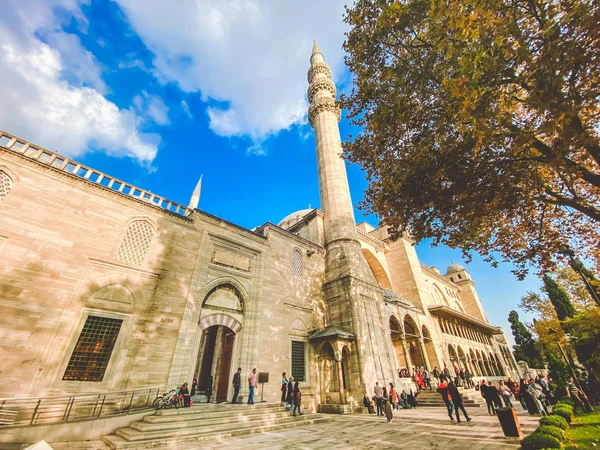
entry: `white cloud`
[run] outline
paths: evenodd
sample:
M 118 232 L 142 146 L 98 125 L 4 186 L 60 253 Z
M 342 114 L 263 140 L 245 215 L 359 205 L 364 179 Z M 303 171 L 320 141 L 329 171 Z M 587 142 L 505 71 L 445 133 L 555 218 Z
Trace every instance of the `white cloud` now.
M 128 156 L 148 165 L 154 158 L 160 141 L 159 135 L 141 133 L 142 119 L 132 110 L 121 110 L 101 94 L 107 89 L 100 77 L 100 72 L 91 54 L 82 48 L 78 38 L 60 31 L 59 16 L 54 14 L 54 9 L 59 7 L 76 17 L 78 21 L 85 25 L 78 0 L 34 0 L 20 1 L 12 0 L 3 5 L 3 13 L 0 17 L 0 64 L 2 71 L 0 86 L 0 96 L 2 103 L 0 110 L 0 128 L 35 143 L 70 156 L 77 156 L 92 148 L 117 156 Z M 43 36 L 47 43 L 41 41 L 37 35 Z
M 191 112 L 190 108 L 188 104 L 185 100 L 184 100 L 181 101 L 181 106 L 184 112 L 188 117 L 188 118 L 192 119 L 194 118 Z
M 208 108 L 211 129 L 219 135 L 228 136 L 249 135 L 256 143 L 291 125 L 304 122 L 307 109 L 305 94 L 307 86 L 306 76 L 313 37 L 318 43 L 334 73 L 341 73 L 343 52 L 341 48 L 345 26 L 342 22 L 343 6 L 348 0 L 307 0 L 303 1 L 263 0 L 180 0 L 175 8 L 171 3 L 160 0 L 118 0 L 132 26 L 155 55 L 156 76 L 161 80 L 177 82 L 182 90 L 189 92 L 201 91 L 203 98 L 224 102 L 226 106 Z
M 168 116 L 169 108 L 164 103 L 160 97 L 148 94 L 146 91 L 142 91 L 142 94 L 134 97 L 133 102 L 140 116 L 144 117 L 160 125 L 166 125 L 170 124 L 170 120 Z

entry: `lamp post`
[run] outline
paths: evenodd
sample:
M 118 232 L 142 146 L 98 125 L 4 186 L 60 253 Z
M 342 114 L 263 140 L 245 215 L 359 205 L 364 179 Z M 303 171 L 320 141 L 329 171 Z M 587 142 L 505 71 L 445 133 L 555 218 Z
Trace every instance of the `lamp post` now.
M 559 340 L 556 330 L 549 328 L 548 333 L 554 336 L 556 342 L 562 357 L 567 365 L 573 379 L 574 383 L 581 393 L 581 398 L 582 396 L 584 410 L 587 412 L 591 412 L 592 408 L 587 397 L 585 392 L 582 388 L 577 377 L 573 368 L 569 361 L 563 348 Z
M 583 281 L 590 295 L 595 302 L 597 306 L 600 306 L 600 298 L 598 294 L 594 288 L 589 282 L 582 270 L 585 267 L 582 261 L 575 257 L 575 252 L 571 249 L 569 245 L 565 244 L 561 244 L 558 248 L 558 252 L 568 257 L 570 266 L 577 272 Z

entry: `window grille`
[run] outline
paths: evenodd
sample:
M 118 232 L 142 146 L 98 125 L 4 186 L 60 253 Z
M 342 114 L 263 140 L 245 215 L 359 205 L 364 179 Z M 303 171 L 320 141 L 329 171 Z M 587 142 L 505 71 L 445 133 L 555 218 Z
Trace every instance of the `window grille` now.
M 305 342 L 299 341 L 292 341 L 292 365 L 292 375 L 295 381 L 304 382 L 306 381 L 305 372 Z
M 12 187 L 12 181 L 10 177 L 3 171 L 0 170 L 0 201 L 2 201 L 8 194 Z
M 74 381 L 89 381 L 98 382 L 102 381 L 122 323 L 122 319 L 114 319 L 102 317 L 90 316 L 87 319 L 64 374 L 63 380 Z
M 154 228 L 150 223 L 144 220 L 139 220 L 131 223 L 128 228 L 118 249 L 115 259 L 136 265 L 142 265 L 146 257 L 154 235 Z
M 297 278 L 301 278 L 303 274 L 303 258 L 302 254 L 298 249 L 294 249 L 292 253 L 291 262 L 291 271 L 293 275 Z

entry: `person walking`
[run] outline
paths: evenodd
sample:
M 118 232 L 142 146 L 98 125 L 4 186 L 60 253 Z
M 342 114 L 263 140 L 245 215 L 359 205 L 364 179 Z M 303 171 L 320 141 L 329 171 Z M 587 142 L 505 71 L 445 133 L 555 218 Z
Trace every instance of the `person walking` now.
M 489 386 L 487 385 L 485 380 L 481 380 L 480 385 L 480 391 L 482 396 L 485 400 L 487 406 L 488 414 L 493 415 L 495 415 L 495 410 L 493 406 L 492 394 L 489 391 Z
M 190 393 L 188 388 L 188 384 L 186 381 L 181 387 L 179 391 L 179 396 L 180 394 L 183 398 L 183 406 L 186 407 L 190 407 Z
M 249 404 L 254 404 L 254 396 L 255 390 L 257 386 L 257 372 L 256 368 L 254 368 L 248 377 L 249 389 L 248 405 Z
M 286 402 L 288 381 L 287 379 L 286 372 L 282 372 L 282 377 L 281 384 L 282 382 L 281 391 L 281 402 L 284 403 Z
M 473 381 L 473 377 L 471 373 L 468 368 L 465 371 L 465 376 L 467 384 L 467 388 L 473 388 L 474 386 Z
M 452 414 L 454 409 L 454 405 L 452 401 L 451 397 L 448 391 L 448 386 L 446 382 L 446 377 L 440 377 L 440 383 L 436 391 L 440 394 L 447 408 L 448 415 L 452 421 L 454 418 Z
M 451 381 L 449 381 L 447 389 L 450 396 L 455 409 L 456 420 L 458 424 L 461 422 L 460 417 L 459 410 L 462 410 L 467 422 L 471 422 L 471 418 L 468 415 L 464 407 L 463 399 L 456 385 Z
M 398 398 L 397 392 L 393 384 L 389 383 L 390 390 L 389 391 L 390 402 L 392 406 L 392 410 L 397 408 Z
M 500 381 L 499 383 L 500 393 L 504 402 L 505 406 L 508 408 L 513 408 L 511 400 L 512 392 L 508 386 L 506 385 L 504 381 Z
M 429 371 L 425 368 L 424 368 L 422 372 L 423 379 L 425 388 L 429 387 L 430 392 L 432 389 L 431 380 L 431 376 Z
M 293 394 L 294 378 L 290 375 L 287 386 L 287 391 L 286 402 L 288 405 L 291 412 L 293 408 Z
M 241 376 L 242 368 L 238 366 L 237 372 L 234 374 L 233 379 L 232 385 L 234 389 L 234 394 L 232 399 L 231 404 L 236 404 L 238 403 L 237 399 L 240 391 L 241 383 Z
M 377 381 L 374 388 L 374 393 L 376 398 L 377 412 L 378 417 L 383 415 L 383 393 L 382 388 Z
M 299 389 L 299 383 L 297 380 L 294 384 L 293 393 L 293 402 L 294 406 L 293 411 L 293 416 L 296 416 L 296 410 L 297 408 L 299 414 L 297 415 L 304 415 L 301 411 L 301 393 Z
M 387 420 L 387 423 L 391 423 L 393 419 L 393 414 L 391 404 L 391 397 L 387 391 L 386 387 L 382 387 L 382 399 L 385 416 Z

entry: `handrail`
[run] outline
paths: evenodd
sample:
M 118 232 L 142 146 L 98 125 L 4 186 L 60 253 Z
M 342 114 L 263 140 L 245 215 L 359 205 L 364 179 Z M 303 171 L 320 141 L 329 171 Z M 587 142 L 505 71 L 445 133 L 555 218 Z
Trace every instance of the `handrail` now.
M 79 394 L 63 396 L 32 397 L 16 398 L 0 398 L 0 430 L 9 428 L 95 420 L 112 416 L 127 415 L 131 413 L 150 409 L 154 400 L 169 389 L 164 385 L 120 391 Z

